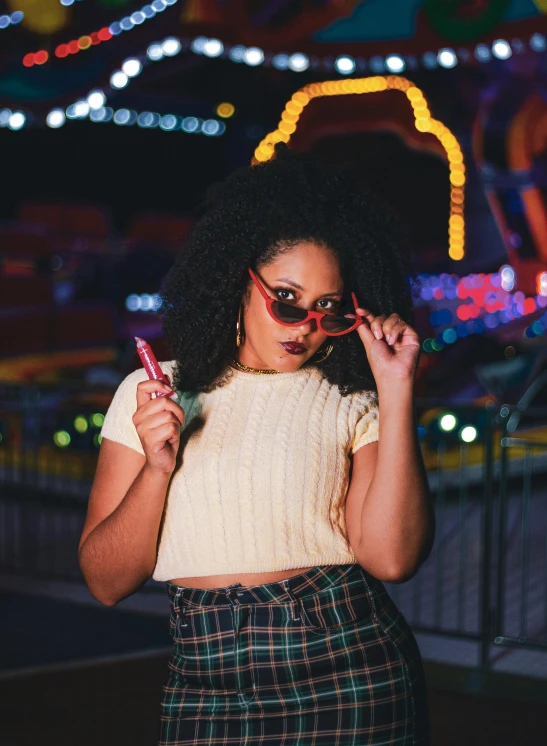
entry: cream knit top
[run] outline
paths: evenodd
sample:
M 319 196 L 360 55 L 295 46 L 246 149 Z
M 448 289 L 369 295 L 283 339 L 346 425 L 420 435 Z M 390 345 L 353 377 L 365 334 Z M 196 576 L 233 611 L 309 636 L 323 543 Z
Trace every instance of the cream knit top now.
M 327 564 L 357 563 L 347 537 L 345 518 L 345 501 L 349 484 L 350 453 L 379 437 L 378 399 L 375 391 L 362 391 L 342 397 L 337 386 L 325 381 L 316 367 L 304 367 L 294 372 L 260 375 L 233 369 L 229 382 L 209 393 L 198 393 L 197 402 L 202 411 L 186 422 L 181 435 L 180 466 L 175 469 L 168 487 L 155 569 L 152 577 L 159 581 L 219 574 L 268 572 Z M 127 376 L 118 387 L 105 418 L 100 435 L 145 454 L 131 417 L 136 410 L 136 384 L 148 378 L 142 367 Z M 160 363 L 160 368 L 173 379 L 174 360 Z

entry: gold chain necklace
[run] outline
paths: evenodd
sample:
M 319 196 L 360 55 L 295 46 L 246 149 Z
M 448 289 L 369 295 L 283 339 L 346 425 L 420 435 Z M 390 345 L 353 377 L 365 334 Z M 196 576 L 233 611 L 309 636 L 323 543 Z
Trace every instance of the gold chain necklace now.
M 239 369 L 243 371 L 258 374 L 276 374 L 280 372 L 280 371 L 269 369 L 256 369 L 245 365 L 241 363 L 236 359 L 232 357 L 232 363 Z

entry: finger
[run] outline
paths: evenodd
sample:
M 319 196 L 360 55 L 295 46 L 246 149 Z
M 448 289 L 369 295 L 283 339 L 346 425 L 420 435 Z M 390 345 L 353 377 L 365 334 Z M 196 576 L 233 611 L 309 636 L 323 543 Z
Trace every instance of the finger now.
M 391 323 L 388 327 L 389 319 L 384 326 L 384 332 L 386 340 L 389 344 L 394 344 L 398 339 L 404 332 L 407 327 L 406 323 L 399 319 L 393 323 Z
M 383 327 L 384 321 L 386 317 L 385 315 L 379 315 L 381 316 L 374 317 L 370 325 L 371 330 L 377 339 L 382 339 L 384 335 L 383 332 Z
M 140 424 L 145 418 L 163 411 L 168 411 L 174 414 L 181 423 L 181 425 L 184 425 L 185 419 L 185 414 L 183 409 L 175 402 L 171 399 L 166 397 L 155 399 L 150 399 L 139 407 L 137 409 L 133 416 L 133 421 L 135 425 Z
M 168 441 L 173 444 L 179 440 L 180 436 L 180 428 L 174 423 L 170 423 L 159 426 L 148 432 L 146 439 L 153 439 L 156 445 L 152 447 L 152 451 L 156 453 L 160 451 L 164 446 L 165 442 Z
M 161 393 L 170 396 L 175 393 L 170 386 L 162 381 L 154 379 L 150 379 L 138 383 L 136 395 L 137 399 L 137 407 L 141 406 L 148 401 L 154 398 L 153 394 Z
M 140 422 L 145 428 L 151 429 L 167 423 L 175 423 L 180 429 L 181 423 L 181 419 L 177 417 L 174 413 L 168 410 L 164 410 L 160 412 L 151 414 L 141 420 Z

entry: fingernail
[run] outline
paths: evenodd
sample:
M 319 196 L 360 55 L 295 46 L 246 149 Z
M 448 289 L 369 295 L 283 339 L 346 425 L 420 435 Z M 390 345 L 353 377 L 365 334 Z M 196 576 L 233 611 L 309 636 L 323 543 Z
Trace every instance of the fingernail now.
M 392 345 L 394 341 L 394 337 L 391 335 L 390 335 L 386 337 L 388 344 Z
M 376 330 L 375 329 L 374 334 L 377 339 L 381 339 L 382 336 L 382 332 L 380 330 Z

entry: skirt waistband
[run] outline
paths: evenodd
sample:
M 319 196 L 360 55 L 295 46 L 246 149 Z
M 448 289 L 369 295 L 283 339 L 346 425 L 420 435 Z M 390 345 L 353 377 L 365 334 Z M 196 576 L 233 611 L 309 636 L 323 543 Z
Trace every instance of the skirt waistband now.
M 203 589 L 180 586 L 167 582 L 167 587 L 170 600 L 176 607 L 181 601 L 190 606 L 206 606 L 238 604 L 269 603 L 279 600 L 283 601 L 292 596 L 301 598 L 326 589 L 346 579 L 348 575 L 355 571 L 365 572 L 358 563 L 338 565 L 318 565 L 308 571 L 284 580 L 259 585 L 247 586 L 237 583 L 221 588 Z

